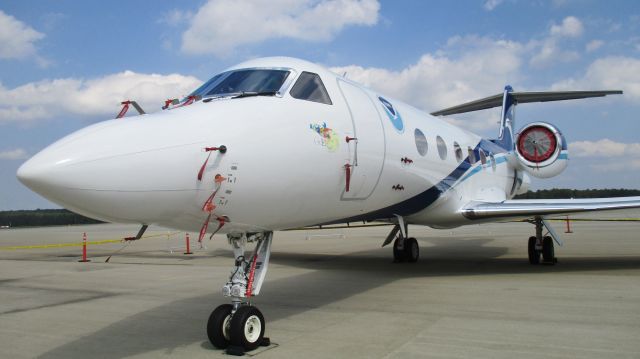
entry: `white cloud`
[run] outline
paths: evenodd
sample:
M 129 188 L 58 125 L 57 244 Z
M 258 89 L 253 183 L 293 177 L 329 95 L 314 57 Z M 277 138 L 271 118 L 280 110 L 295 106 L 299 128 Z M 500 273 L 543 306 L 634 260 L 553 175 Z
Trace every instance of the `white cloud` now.
M 35 30 L 29 26 L 0 10 L 0 59 L 19 59 L 28 57 L 36 54 L 34 43 L 44 37 L 45 35 Z
M 502 0 L 486 0 L 483 7 L 484 7 L 484 9 L 488 11 L 492 11 L 494 9 L 504 1 Z
M 596 141 L 579 141 L 570 143 L 568 147 L 571 156 L 577 158 L 589 161 L 588 166 L 593 170 L 602 173 L 615 171 L 616 172 L 634 170 L 640 170 L 640 143 L 622 143 L 613 141 L 607 138 Z
M 537 53 L 532 56 L 530 60 L 530 65 L 537 68 L 547 67 L 553 64 L 563 62 L 563 63 L 570 62 L 577 60 L 581 57 L 579 55 L 576 51 L 564 50 L 559 46 L 556 40 L 552 38 L 548 38 L 541 42 L 531 42 L 532 47 L 538 48 Z
M 608 31 L 611 33 L 620 31 L 622 28 L 622 24 L 618 23 L 612 23 L 609 28 Z
M 25 150 L 21 148 L 17 148 L 17 149 L 10 150 L 0 151 L 0 160 L 15 160 L 24 159 L 28 158 L 28 154 Z
M 118 73 L 88 80 L 71 78 L 48 80 L 30 83 L 11 89 L 7 89 L 0 84 L 0 124 L 8 122 L 32 121 L 67 114 L 89 116 L 115 115 L 119 109 L 119 103 L 124 100 L 136 100 L 143 106 L 147 105 L 153 109 L 159 108 L 165 99 L 183 96 L 195 89 L 202 82 L 195 77 L 174 74 L 167 75 L 151 74 L 141 74 L 129 71 Z
M 339 74 L 346 72 L 348 78 L 428 111 L 435 110 L 482 97 L 499 91 L 507 82 L 517 80 L 519 76 L 521 44 L 514 42 L 469 36 L 471 37 L 456 37 L 449 40 L 448 48 L 435 54 L 424 54 L 418 62 L 398 71 L 376 68 L 365 68 L 355 65 L 331 68 Z M 446 50 L 456 51 L 450 47 L 459 47 L 466 49 L 458 56 L 449 56 Z
M 365 85 L 375 90 L 401 100 L 425 111 L 430 112 L 476 99 L 499 92 L 506 84 L 518 81 L 521 63 L 520 59 L 523 48 L 519 43 L 472 36 L 450 38 L 446 48 L 434 54 L 424 54 L 418 62 L 398 71 L 392 71 L 380 68 L 366 68 L 355 65 L 331 68 L 331 70 L 339 74 L 347 73 L 347 78 Z M 449 122 L 474 130 L 497 128 L 496 117 L 485 111 L 463 121 L 447 117 Z
M 606 158 L 615 157 L 620 157 L 625 156 L 627 161 L 630 157 L 640 161 L 640 143 L 622 143 L 613 141 L 607 138 L 596 141 L 579 141 L 570 143 L 568 148 L 572 156 L 579 157 L 602 157 Z
M 588 43 L 587 44 L 585 48 L 587 52 L 592 52 L 597 50 L 604 45 L 604 41 L 600 40 L 593 40 Z
M 552 85 L 552 89 L 557 90 L 578 90 L 582 89 L 586 90 L 593 89 L 622 90 L 625 92 L 622 98 L 628 100 L 636 102 L 640 101 L 640 59 L 627 57 L 605 57 L 594 61 L 587 69 L 584 75 L 580 78 L 572 78 L 560 81 Z
M 569 16 L 564 19 L 561 24 L 557 25 L 552 25 L 549 33 L 553 36 L 568 37 L 578 37 L 583 34 L 584 28 L 582 22 L 577 18 L 573 16 Z
M 329 41 L 347 25 L 374 25 L 378 21 L 380 5 L 377 0 L 257 0 L 253 2 L 229 0 L 210 0 L 191 18 L 190 27 L 182 34 L 182 51 L 191 54 L 203 54 L 210 53 L 219 56 L 224 56 L 239 46 L 256 43 L 275 38 L 290 38 L 311 41 Z
M 158 21 L 158 22 L 166 24 L 172 26 L 176 26 L 189 21 L 193 18 L 194 14 L 190 11 L 186 11 L 175 9 L 164 14 Z
M 578 52 L 566 49 L 566 44 L 561 43 L 563 38 L 573 38 L 578 37 L 583 33 L 584 29 L 581 21 L 575 17 L 569 16 L 564 19 L 560 25 L 553 24 L 550 28 L 548 36 L 541 40 L 531 40 L 526 46 L 536 53 L 531 56 L 530 65 L 537 68 L 546 67 L 559 62 L 571 62 L 580 59 Z

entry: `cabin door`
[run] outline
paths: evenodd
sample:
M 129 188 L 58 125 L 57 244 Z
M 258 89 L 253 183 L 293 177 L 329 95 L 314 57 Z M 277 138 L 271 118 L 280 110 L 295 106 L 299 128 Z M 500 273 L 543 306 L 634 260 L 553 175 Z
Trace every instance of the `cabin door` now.
M 362 89 L 343 80 L 338 80 L 339 86 L 348 105 L 353 125 L 353 136 L 346 138 L 350 156 L 345 171 L 349 171 L 350 178 L 348 192 L 346 186 L 341 198 L 343 200 L 360 200 L 368 198 L 375 188 L 381 175 L 384 161 L 385 142 L 381 118 L 376 106 L 376 102 Z

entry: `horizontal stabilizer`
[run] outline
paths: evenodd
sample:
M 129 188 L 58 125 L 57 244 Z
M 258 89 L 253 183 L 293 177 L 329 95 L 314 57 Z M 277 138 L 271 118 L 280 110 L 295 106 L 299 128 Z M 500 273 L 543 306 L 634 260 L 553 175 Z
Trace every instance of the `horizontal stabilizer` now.
M 602 97 L 607 95 L 622 94 L 623 92 L 619 90 L 613 90 L 609 91 L 564 91 L 542 92 L 511 92 L 509 95 L 513 97 L 515 103 L 545 102 L 552 101 L 570 100 L 597 97 Z M 438 116 L 444 116 L 448 115 L 475 111 L 498 107 L 503 105 L 503 94 L 496 95 L 455 106 L 431 113 L 431 115 Z

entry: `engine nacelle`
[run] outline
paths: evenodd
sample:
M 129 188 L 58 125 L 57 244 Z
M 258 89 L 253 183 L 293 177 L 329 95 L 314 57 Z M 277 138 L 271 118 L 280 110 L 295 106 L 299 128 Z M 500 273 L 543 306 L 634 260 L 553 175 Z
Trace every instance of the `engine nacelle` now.
M 553 125 L 543 122 L 536 122 L 527 125 L 517 134 L 515 148 L 519 163 L 522 169 L 532 176 L 539 178 L 547 178 L 555 176 L 561 173 L 566 167 L 568 163 L 568 153 L 566 140 L 559 130 Z

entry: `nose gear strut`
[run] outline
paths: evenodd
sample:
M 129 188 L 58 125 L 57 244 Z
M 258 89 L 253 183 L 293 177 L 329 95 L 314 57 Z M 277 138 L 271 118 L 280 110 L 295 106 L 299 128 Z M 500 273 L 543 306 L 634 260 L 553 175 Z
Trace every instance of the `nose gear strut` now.
M 221 349 L 227 349 L 227 353 L 236 354 L 255 349 L 259 346 L 271 344 L 269 339 L 264 337 L 266 324 L 263 314 L 249 302 L 250 298 L 259 294 L 266 274 L 270 255 L 273 232 L 259 232 L 255 233 L 227 234 L 228 240 L 233 250 L 235 261 L 235 266 L 228 281 L 222 289 L 223 296 L 231 298 L 231 305 L 227 304 L 220 305 L 212 312 L 207 325 L 208 338 L 215 347 Z M 252 255 L 249 259 L 245 258 L 245 251 L 246 243 L 257 242 Z

